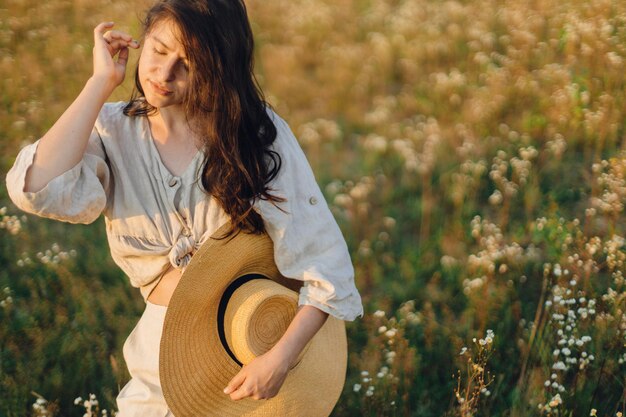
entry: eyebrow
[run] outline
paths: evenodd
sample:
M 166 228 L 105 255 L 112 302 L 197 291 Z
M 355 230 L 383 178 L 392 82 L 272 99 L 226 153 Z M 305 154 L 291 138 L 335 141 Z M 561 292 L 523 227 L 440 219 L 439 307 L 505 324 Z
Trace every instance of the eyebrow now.
M 164 47 L 168 50 L 172 51 L 170 50 L 172 49 L 161 40 L 156 36 L 155 35 L 151 35 L 152 38 L 158 42 Z M 182 59 L 186 61 L 188 61 L 188 58 L 185 56 L 183 56 Z

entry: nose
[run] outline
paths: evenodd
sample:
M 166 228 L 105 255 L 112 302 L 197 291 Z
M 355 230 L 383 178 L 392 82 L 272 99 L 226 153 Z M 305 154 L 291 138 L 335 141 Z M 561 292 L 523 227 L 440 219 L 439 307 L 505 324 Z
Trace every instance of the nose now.
M 171 59 L 162 63 L 160 67 L 159 76 L 161 82 L 169 82 L 175 80 L 176 61 L 175 59 Z

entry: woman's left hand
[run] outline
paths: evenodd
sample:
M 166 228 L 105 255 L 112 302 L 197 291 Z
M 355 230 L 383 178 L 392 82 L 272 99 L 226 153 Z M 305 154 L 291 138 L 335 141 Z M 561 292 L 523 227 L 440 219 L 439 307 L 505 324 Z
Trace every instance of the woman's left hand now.
M 287 355 L 278 350 L 271 349 L 262 355 L 255 358 L 249 363 L 243 366 L 237 375 L 232 379 L 224 390 L 225 393 L 230 395 L 231 400 L 239 400 L 243 398 L 250 397 L 257 400 L 262 399 L 268 399 L 273 397 L 277 394 L 285 379 L 289 371 L 291 361 Z

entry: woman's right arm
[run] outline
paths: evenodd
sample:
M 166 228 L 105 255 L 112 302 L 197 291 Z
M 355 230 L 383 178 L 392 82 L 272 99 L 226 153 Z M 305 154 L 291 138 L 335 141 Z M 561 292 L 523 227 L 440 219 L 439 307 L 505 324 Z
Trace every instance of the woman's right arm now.
M 70 169 L 80 162 L 84 155 L 89 138 L 99 113 L 102 107 L 115 88 L 124 80 L 126 66 L 129 52 L 128 48 L 139 48 L 138 42 L 133 40 L 131 36 L 122 32 L 109 30 L 114 24 L 109 22 L 99 24 L 94 30 L 93 64 L 94 68 L 93 74 L 79 95 L 58 120 L 40 140 L 37 149 L 33 163 L 27 171 L 23 191 L 36 193 L 41 190 L 52 180 Z M 112 58 L 119 53 L 117 61 Z

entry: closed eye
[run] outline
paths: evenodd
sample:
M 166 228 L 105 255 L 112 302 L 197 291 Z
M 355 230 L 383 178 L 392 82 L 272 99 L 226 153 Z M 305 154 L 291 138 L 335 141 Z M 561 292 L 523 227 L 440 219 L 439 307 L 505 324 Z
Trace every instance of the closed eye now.
M 153 48 L 153 51 L 158 54 L 160 55 L 164 55 L 167 53 L 158 50 L 155 48 Z

